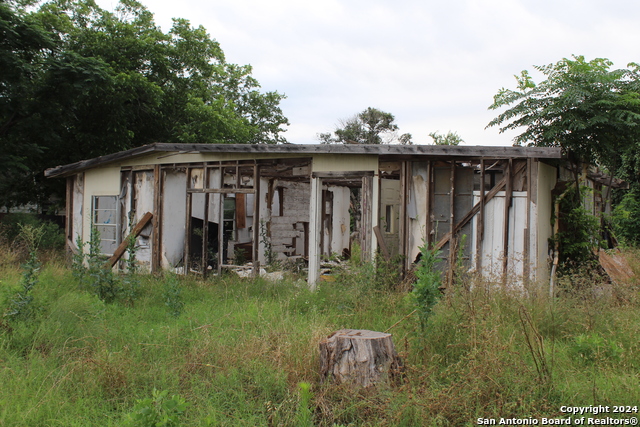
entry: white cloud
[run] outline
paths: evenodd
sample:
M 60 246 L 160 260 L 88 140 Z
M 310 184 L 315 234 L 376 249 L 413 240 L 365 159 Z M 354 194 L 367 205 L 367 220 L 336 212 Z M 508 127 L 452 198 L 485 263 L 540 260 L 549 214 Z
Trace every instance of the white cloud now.
M 640 42 L 640 28 L 634 20 L 640 11 L 640 4 L 619 0 L 604 2 L 597 0 L 465 0 L 454 2 L 407 0 L 329 0 L 321 2 L 238 0 L 232 2 L 217 0 L 183 0 L 178 4 L 164 0 L 142 0 L 155 15 L 158 23 L 168 30 L 173 16 L 189 19 L 193 25 L 203 25 L 220 44 L 230 62 L 254 65 L 254 75 L 266 90 L 276 90 L 289 96 L 281 105 L 292 123 L 287 138 L 292 142 L 304 143 L 315 142 L 316 133 L 331 131 L 339 119 L 348 117 L 370 106 L 388 111 L 395 115 L 402 132 L 412 133 L 416 142 L 430 143 L 429 131 L 457 131 L 468 144 L 510 144 L 513 135 L 498 135 L 497 129 L 483 130 L 496 113 L 487 109 L 499 87 L 514 87 L 513 76 L 522 70 L 554 62 L 574 54 L 612 59 L 618 68 L 640 58 L 633 57 Z M 103 7 L 112 9 L 114 0 L 99 0 Z

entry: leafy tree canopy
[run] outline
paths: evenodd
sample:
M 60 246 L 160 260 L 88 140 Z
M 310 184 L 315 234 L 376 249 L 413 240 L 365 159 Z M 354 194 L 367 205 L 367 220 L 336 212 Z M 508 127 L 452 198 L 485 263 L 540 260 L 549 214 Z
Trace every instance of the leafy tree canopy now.
M 464 143 L 464 140 L 455 132 L 448 131 L 447 134 L 443 135 L 437 132 L 433 132 L 428 135 L 433 139 L 435 145 L 451 145 L 456 146 L 461 144 L 459 143 Z
M 135 0 L 122 0 L 114 12 L 103 10 L 92 0 L 51 0 L 40 5 L 38 9 L 25 9 L 16 1 L 0 2 L 0 174 L 0 206 L 43 201 L 60 185 L 59 180 L 43 181 L 42 171 L 46 168 L 154 142 L 209 143 L 273 143 L 286 142 L 281 135 L 288 122 L 278 105 L 285 95 L 274 92 L 260 93 L 258 82 L 251 76 L 251 66 L 227 63 L 220 45 L 202 27 L 194 28 L 185 19 L 175 19 L 169 32 L 165 33 L 155 24 L 152 13 Z
M 375 108 L 369 107 L 363 111 L 348 119 L 339 121 L 339 125 L 333 133 L 322 133 L 318 134 L 318 139 L 324 144 L 337 143 L 362 144 L 382 144 L 386 143 L 399 142 L 403 144 L 411 144 L 411 136 L 409 133 L 398 136 L 399 127 L 394 123 L 395 117 L 390 113 L 384 112 Z
M 585 60 L 583 56 L 573 56 L 572 59 L 564 59 L 556 63 L 533 68 L 546 77 L 542 82 L 536 84 L 527 70 L 516 76 L 517 86 L 515 90 L 502 88 L 494 97 L 494 102 L 489 108 L 495 110 L 507 108 L 486 126 L 498 126 L 501 132 L 508 130 L 523 130 L 515 139 L 515 143 L 539 146 L 557 146 L 585 161 L 600 165 L 623 178 L 637 181 L 640 168 L 640 66 L 632 63 L 625 69 L 612 69 L 612 62 L 606 59 Z

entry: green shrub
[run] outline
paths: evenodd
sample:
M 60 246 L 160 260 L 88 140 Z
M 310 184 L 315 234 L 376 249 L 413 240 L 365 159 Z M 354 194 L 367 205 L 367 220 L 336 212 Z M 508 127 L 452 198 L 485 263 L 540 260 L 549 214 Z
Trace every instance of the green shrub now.
M 429 249 L 427 243 L 420 246 L 421 258 L 415 272 L 417 279 L 410 296 L 416 307 L 422 330 L 426 329 L 428 319 L 431 314 L 433 308 L 441 296 L 441 272 L 435 269 L 435 265 L 438 261 L 438 251 Z
M 0 224 L 0 232 L 10 243 L 15 244 L 19 243 L 22 227 L 27 226 L 43 230 L 38 247 L 45 250 L 52 249 L 63 249 L 65 242 L 64 233 L 57 224 L 50 221 L 39 219 L 36 214 L 18 213 L 5 215 Z
M 20 320 L 28 320 L 34 317 L 33 297 L 32 290 L 38 284 L 41 265 L 38 259 L 37 252 L 45 232 L 43 224 L 38 227 L 30 225 L 17 224 L 20 232 L 16 238 L 22 239 L 29 253 L 29 257 L 26 263 L 22 265 L 23 275 L 21 282 L 21 288 L 10 301 L 9 306 L 4 315 L 11 321 Z
M 640 246 L 640 190 L 637 188 L 626 193 L 618 205 L 614 209 L 611 216 L 611 221 L 616 237 L 622 242 L 628 245 L 635 246 Z
M 184 303 L 181 290 L 180 283 L 175 275 L 169 275 L 164 281 L 163 299 L 165 304 L 169 309 L 171 315 L 175 317 L 179 317 L 183 311 L 184 307 Z
M 125 425 L 132 427 L 174 427 L 179 425 L 180 418 L 184 413 L 186 409 L 189 405 L 181 396 L 175 395 L 168 399 L 168 390 L 160 391 L 154 389 L 152 393 L 152 397 L 138 400 L 131 413 L 127 415 Z
M 574 341 L 570 349 L 570 353 L 575 357 L 587 364 L 592 364 L 598 361 L 606 360 L 613 361 L 618 361 L 622 353 L 622 349 L 614 342 L 610 341 L 595 333 L 589 334 L 581 334 L 574 337 Z
M 300 382 L 298 386 L 300 393 L 300 399 L 299 401 L 296 419 L 298 427 L 313 427 L 312 412 L 310 408 L 310 405 L 313 394 L 310 389 L 311 389 L 311 384 L 304 382 Z

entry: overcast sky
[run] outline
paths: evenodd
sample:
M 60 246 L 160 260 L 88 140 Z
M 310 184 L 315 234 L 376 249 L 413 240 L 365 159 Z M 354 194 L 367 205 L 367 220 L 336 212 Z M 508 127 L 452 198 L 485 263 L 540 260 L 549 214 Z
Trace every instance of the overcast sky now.
M 412 0 L 334 0 L 312 1 L 288 0 L 141 0 L 155 16 L 165 32 L 170 29 L 172 16 L 188 19 L 194 27 L 201 25 L 220 43 L 228 62 L 253 65 L 253 74 L 265 91 L 277 91 L 288 96 L 281 105 L 291 124 L 284 136 L 292 143 L 318 143 L 316 133 L 333 131 L 340 119 L 348 118 L 368 107 L 374 107 L 393 114 L 402 133 L 412 133 L 414 143 L 431 144 L 430 132 L 457 132 L 468 145 L 512 145 L 513 134 L 500 134 L 496 128 L 485 129 L 486 124 L 498 114 L 487 109 L 500 87 L 515 88 L 514 75 L 535 65 L 545 65 L 573 55 L 584 55 L 588 60 L 600 57 L 612 59 L 615 68 L 624 68 L 630 62 L 640 62 L 640 2 L 633 0 L 465 0 L 452 1 Z M 102 7 L 113 11 L 117 0 L 98 0 Z

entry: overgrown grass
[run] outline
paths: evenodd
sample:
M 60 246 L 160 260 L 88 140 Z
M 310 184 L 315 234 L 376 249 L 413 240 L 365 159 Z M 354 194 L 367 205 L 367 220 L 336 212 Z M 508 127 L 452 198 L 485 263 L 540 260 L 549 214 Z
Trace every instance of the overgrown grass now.
M 189 404 L 180 419 L 185 426 L 296 426 L 309 415 L 302 412 L 308 406 L 314 426 L 454 426 L 475 425 L 476 418 L 559 417 L 561 405 L 637 405 L 640 400 L 639 376 L 640 368 L 640 323 L 637 282 L 599 293 L 588 287 L 551 300 L 533 284 L 522 294 L 507 293 L 501 286 L 474 281 L 447 293 L 435 306 L 423 331 L 415 314 L 392 328 L 396 348 L 406 364 L 406 382 L 363 391 L 319 382 L 318 341 L 341 327 L 384 331 L 414 310 L 414 302 L 388 284 L 372 278 L 383 273 L 367 265 L 353 265 L 338 275 L 335 282 L 321 283 L 316 293 L 308 292 L 293 275 L 278 283 L 229 277 L 212 278 L 140 276 L 139 297 L 135 304 L 105 303 L 80 285 L 61 260 L 46 263 L 32 292 L 37 314 L 29 323 L 14 322 L 0 331 L 0 426 L 120 426 L 141 400 L 151 398 L 155 390 L 178 396 Z M 9 298 L 20 288 L 21 269 L 9 250 L 0 252 L 0 307 L 7 307 Z M 167 303 L 167 289 L 178 289 L 183 306 L 177 315 Z M 299 383 L 311 384 L 309 394 L 301 401 Z M 632 254 L 631 265 L 640 266 L 638 254 Z

